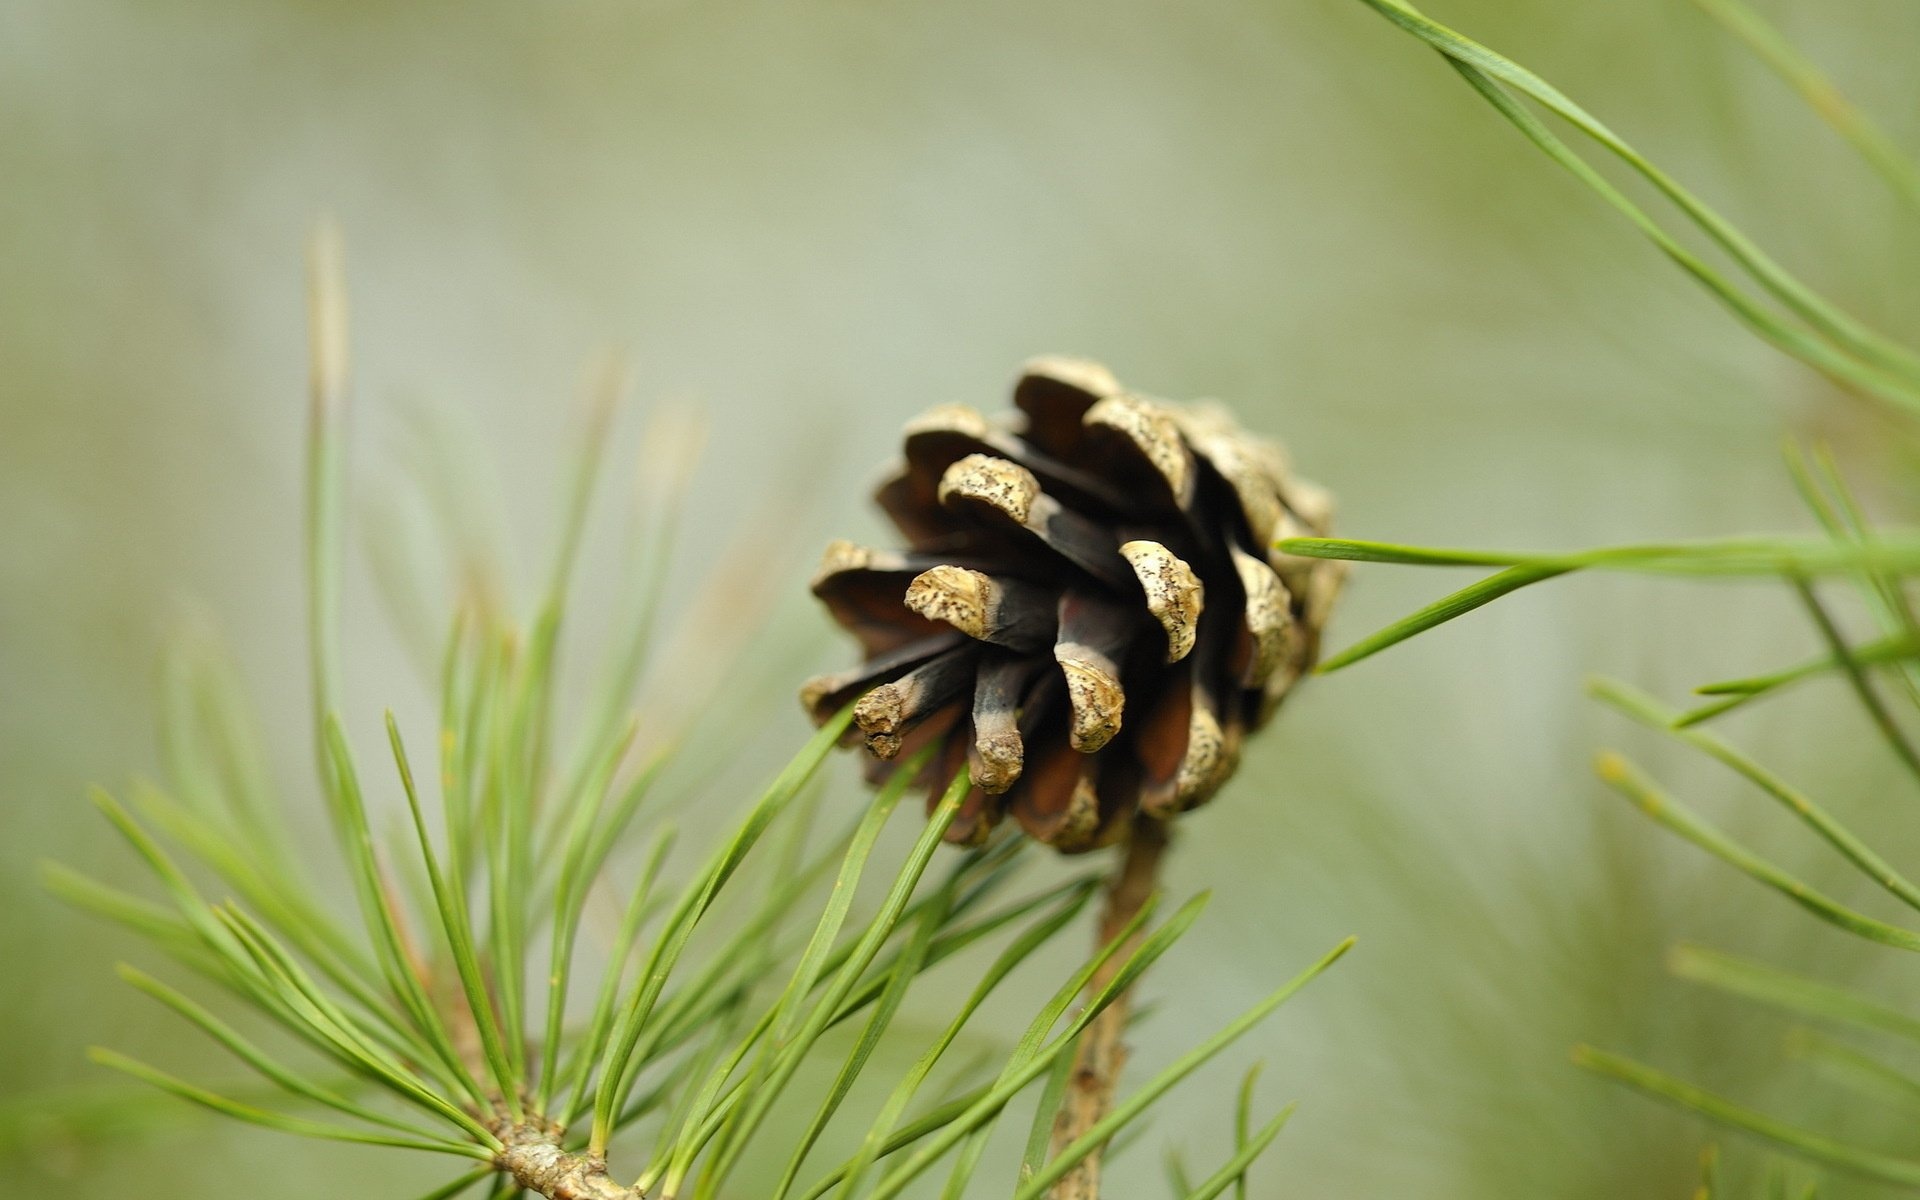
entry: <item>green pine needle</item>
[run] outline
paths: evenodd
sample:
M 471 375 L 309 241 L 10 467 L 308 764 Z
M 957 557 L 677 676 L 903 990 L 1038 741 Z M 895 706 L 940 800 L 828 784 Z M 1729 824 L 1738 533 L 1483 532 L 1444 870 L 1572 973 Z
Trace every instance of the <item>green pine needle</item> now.
M 1585 1046 L 1575 1049 L 1574 1060 L 1578 1065 L 1721 1124 L 1757 1137 L 1805 1158 L 1880 1181 L 1911 1187 L 1920 1186 L 1920 1163 L 1863 1148 L 1775 1119 L 1628 1059 Z

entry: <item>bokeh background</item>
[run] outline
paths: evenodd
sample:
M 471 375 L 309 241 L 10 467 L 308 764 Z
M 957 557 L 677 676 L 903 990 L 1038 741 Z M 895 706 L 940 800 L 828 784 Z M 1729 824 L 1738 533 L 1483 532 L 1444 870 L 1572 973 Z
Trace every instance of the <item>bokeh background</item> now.
M 998 406 L 1020 360 L 1050 350 L 1097 356 L 1147 392 L 1225 397 L 1341 496 L 1343 532 L 1401 541 L 1544 548 L 1806 526 L 1777 463 L 1783 435 L 1818 437 L 1870 475 L 1888 443 L 1875 416 L 1752 340 L 1580 187 L 1537 156 L 1440 63 L 1353 0 L 764 3 L 548 0 L 539 4 L 11 0 L 0 6 L 0 1045 L 0 1193 L 70 1197 L 407 1196 L 440 1170 L 398 1152 L 341 1151 L 145 1109 L 109 1139 L 80 1138 L 57 1114 L 118 1086 L 80 1057 L 92 1041 L 223 1078 L 219 1057 L 110 975 L 138 946 L 41 896 L 34 869 L 47 856 L 119 875 L 129 866 L 83 792 L 157 767 L 151 713 L 162 646 L 182 629 L 219 628 L 256 700 L 278 778 L 309 803 L 299 545 L 304 363 L 301 242 L 321 212 L 345 231 L 356 344 L 355 511 L 376 551 L 357 560 L 347 613 L 356 732 L 427 694 L 381 580 L 434 555 L 407 481 L 438 472 L 465 478 L 461 511 L 507 547 L 503 577 L 530 591 L 579 419 L 582 373 L 609 346 L 633 362 L 636 403 L 696 405 L 709 423 L 669 589 L 684 602 L 733 547 L 754 546 L 755 652 L 691 661 L 741 673 L 727 706 L 740 764 L 687 818 L 699 834 L 804 733 L 790 685 L 843 655 L 801 586 L 827 536 L 878 534 L 863 493 L 905 417 L 936 401 Z M 1570 1066 L 1578 1040 L 1637 1055 L 1783 1114 L 1909 1151 L 1920 1139 L 1779 1054 L 1782 1020 L 1666 978 L 1661 953 L 1683 937 L 1856 979 L 1894 1001 L 1920 1000 L 1920 973 L 1859 949 L 1651 827 L 1590 781 L 1591 751 L 1624 744 L 1708 812 L 1845 897 L 1858 889 L 1731 779 L 1637 736 L 1580 697 L 1587 672 L 1614 672 L 1676 699 L 1693 683 L 1790 661 L 1810 648 L 1787 597 L 1768 589 L 1596 577 L 1531 592 L 1303 691 L 1223 798 L 1184 825 L 1170 887 L 1216 891 L 1209 915 L 1149 987 L 1159 1006 L 1137 1041 L 1142 1076 L 1351 931 L 1360 948 L 1221 1065 L 1182 1089 L 1112 1177 L 1115 1200 L 1166 1195 L 1158 1158 L 1179 1143 L 1196 1166 L 1224 1157 L 1238 1069 L 1265 1058 L 1264 1097 L 1305 1103 L 1254 1179 L 1255 1194 L 1298 1197 L 1686 1196 L 1706 1129 Z M 1920 246 L 1891 201 L 1818 122 L 1684 0 L 1447 0 L 1435 15 L 1540 69 L 1845 303 L 1911 335 Z M 1837 691 L 1816 686 L 1731 728 L 1892 847 L 1920 848 L 1919 807 Z M 1908 144 L 1920 144 L 1912 62 L 1920 11 L 1902 0 L 1762 5 Z M 1449 573 L 1360 570 L 1331 639 L 1341 645 L 1462 581 Z M 617 554 L 618 522 L 602 527 L 588 580 Z M 1736 1178 L 1758 1180 L 1766 1155 L 1736 1146 Z M 858 803 L 847 762 L 831 804 Z

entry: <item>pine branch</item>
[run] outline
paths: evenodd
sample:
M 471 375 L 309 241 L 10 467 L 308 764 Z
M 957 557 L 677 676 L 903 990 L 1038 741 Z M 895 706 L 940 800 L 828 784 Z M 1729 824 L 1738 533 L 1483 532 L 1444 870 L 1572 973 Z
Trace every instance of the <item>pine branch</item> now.
M 1128 1055 L 1123 1039 L 1131 1013 L 1131 988 L 1122 994 L 1088 1029 L 1080 1042 L 1064 1100 L 1052 1132 L 1052 1155 L 1057 1156 L 1095 1126 L 1108 1112 Z M 1132 923 L 1157 889 L 1160 864 L 1170 844 L 1169 823 L 1143 816 L 1136 819 L 1108 888 L 1098 927 L 1099 944 L 1107 944 Z M 1101 1153 L 1097 1149 L 1061 1180 L 1053 1191 L 1054 1200 L 1095 1200 L 1100 1194 Z M 1096 973 L 1089 989 L 1095 993 L 1111 982 L 1115 968 L 1107 967 Z M 1141 935 L 1136 932 L 1131 940 L 1136 945 Z

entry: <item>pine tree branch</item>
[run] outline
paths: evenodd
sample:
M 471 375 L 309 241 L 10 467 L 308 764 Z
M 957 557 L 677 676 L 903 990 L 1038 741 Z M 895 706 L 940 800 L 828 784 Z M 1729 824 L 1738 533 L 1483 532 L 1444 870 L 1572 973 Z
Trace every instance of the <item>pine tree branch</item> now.
M 505 1146 L 495 1158 L 498 1169 L 511 1176 L 519 1186 L 552 1200 L 645 1200 L 644 1193 L 635 1188 L 620 1185 L 610 1177 L 604 1157 L 564 1150 L 552 1129 L 534 1125 L 519 1125 L 499 1131 Z
M 1078 1047 L 1072 1079 L 1052 1133 L 1052 1155 L 1057 1155 L 1091 1129 L 1108 1113 L 1128 1051 L 1122 1039 L 1131 1011 L 1131 989 L 1123 993 L 1087 1028 Z M 1156 890 L 1160 863 L 1171 840 L 1169 823 L 1142 815 L 1136 819 L 1108 889 L 1099 925 L 1097 945 L 1106 945 L 1132 921 Z M 1100 1193 L 1101 1152 L 1095 1151 L 1064 1176 L 1052 1191 L 1053 1200 L 1097 1200 Z M 1089 982 L 1088 995 L 1097 994 L 1106 986 L 1143 937 L 1138 932 Z

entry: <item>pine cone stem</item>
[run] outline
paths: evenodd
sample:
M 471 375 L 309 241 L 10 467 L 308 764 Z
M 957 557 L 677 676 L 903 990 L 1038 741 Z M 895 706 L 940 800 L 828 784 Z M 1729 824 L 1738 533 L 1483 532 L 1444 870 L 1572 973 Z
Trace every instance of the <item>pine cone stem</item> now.
M 1077 1048 L 1074 1072 L 1052 1132 L 1051 1153 L 1057 1155 L 1107 1115 L 1128 1054 L 1123 1038 L 1131 1010 L 1131 987 L 1116 998 L 1086 1029 Z M 1160 863 L 1170 843 L 1170 822 L 1142 815 L 1136 817 L 1108 887 L 1098 929 L 1096 946 L 1104 946 L 1136 917 L 1157 888 Z M 1102 1148 L 1097 1148 L 1055 1184 L 1051 1200 L 1098 1200 Z M 1146 934 L 1141 929 L 1106 962 L 1088 985 L 1088 995 L 1095 995 L 1109 983 Z

